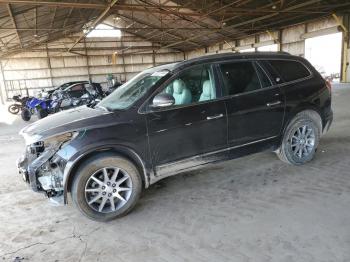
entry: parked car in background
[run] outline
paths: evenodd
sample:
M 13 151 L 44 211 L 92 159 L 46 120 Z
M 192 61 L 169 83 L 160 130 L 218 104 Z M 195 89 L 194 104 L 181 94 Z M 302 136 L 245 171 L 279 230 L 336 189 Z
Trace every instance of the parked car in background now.
M 84 105 L 90 104 L 96 100 L 100 100 L 106 95 L 102 91 L 101 85 L 94 83 L 91 84 L 74 84 L 64 89 L 60 89 L 55 91 L 51 94 L 52 104 L 51 102 L 52 111 L 55 113 L 64 110 L 79 106 Z
M 44 92 L 48 93 L 49 95 L 53 93 L 55 91 L 59 89 L 64 90 L 66 88 L 75 84 L 87 84 L 90 82 L 88 81 L 70 81 L 72 82 L 67 82 L 57 87 L 52 88 L 48 90 L 44 90 Z
M 166 177 L 214 163 L 264 151 L 275 151 L 282 161 L 295 165 L 301 165 L 313 160 L 322 134 L 330 127 L 333 116 L 331 105 L 331 88 L 306 59 L 284 53 L 247 53 L 243 54 L 218 54 L 152 68 L 141 72 L 93 107 L 81 107 L 59 113 L 36 122 L 24 128 L 21 132 L 26 141 L 26 152 L 18 161 L 19 172 L 34 191 L 43 192 L 52 199 L 63 198 L 66 204 L 69 191 L 78 209 L 85 215 L 94 220 L 105 221 L 125 215 L 134 207 L 143 189 Z

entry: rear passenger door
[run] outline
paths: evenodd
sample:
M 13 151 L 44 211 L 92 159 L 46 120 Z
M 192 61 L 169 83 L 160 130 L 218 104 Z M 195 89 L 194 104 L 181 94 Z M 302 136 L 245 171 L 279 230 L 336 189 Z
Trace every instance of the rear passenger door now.
M 316 77 L 312 77 L 312 73 L 302 61 L 292 60 L 270 59 L 266 61 L 262 61 L 262 63 L 266 68 L 269 72 L 273 79 L 279 86 L 287 101 L 286 105 L 285 116 L 285 121 L 293 117 L 295 109 L 303 107 L 306 101 L 314 103 L 315 105 L 319 104 L 319 98 L 320 86 L 325 85 L 320 77 L 318 81 Z
M 223 91 L 226 103 L 228 120 L 228 140 L 230 148 L 269 140 L 279 135 L 283 124 L 285 102 L 284 97 L 279 88 L 274 86 L 262 67 L 257 62 L 251 61 L 237 61 L 233 62 L 223 63 L 218 65 L 221 72 Z

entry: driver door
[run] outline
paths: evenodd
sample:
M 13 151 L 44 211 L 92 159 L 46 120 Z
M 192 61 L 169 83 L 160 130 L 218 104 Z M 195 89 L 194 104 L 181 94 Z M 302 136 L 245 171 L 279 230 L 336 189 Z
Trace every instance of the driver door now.
M 151 159 L 156 171 L 156 176 L 168 174 L 213 161 L 218 153 L 226 154 L 225 150 L 227 147 L 227 120 L 224 100 L 218 100 L 217 83 L 213 68 L 209 65 L 192 67 L 181 72 L 168 81 L 158 93 L 167 93 L 172 95 L 175 101 L 174 105 L 164 108 L 152 109 L 146 113 L 146 117 Z

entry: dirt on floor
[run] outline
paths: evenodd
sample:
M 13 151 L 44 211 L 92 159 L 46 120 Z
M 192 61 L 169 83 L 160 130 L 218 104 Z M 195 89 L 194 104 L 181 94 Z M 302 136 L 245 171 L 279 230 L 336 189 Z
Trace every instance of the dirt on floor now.
M 174 176 L 161 181 L 145 191 L 134 211 L 124 218 L 107 223 L 96 223 L 82 216 L 71 204 L 67 206 L 51 206 L 44 195 L 32 192 L 22 181 L 16 170 L 15 161 L 24 149 L 24 142 L 17 132 L 26 125 L 19 117 L 11 116 L 2 111 L 0 122 L 0 260 L 7 261 L 185 261 L 239 261 L 313 262 L 350 261 L 350 117 L 349 112 L 350 86 L 335 86 L 333 95 L 334 123 L 329 133 L 322 138 L 315 160 L 305 166 L 297 167 L 284 164 L 272 153 L 262 153 L 212 166 L 203 170 Z

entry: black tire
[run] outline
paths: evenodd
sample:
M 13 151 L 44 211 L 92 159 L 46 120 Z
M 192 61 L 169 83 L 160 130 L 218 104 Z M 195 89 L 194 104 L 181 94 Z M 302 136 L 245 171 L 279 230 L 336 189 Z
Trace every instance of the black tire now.
M 11 104 L 10 106 L 9 104 L 8 111 L 8 112 L 12 114 L 17 115 L 20 111 L 21 106 L 16 104 Z
M 41 108 L 37 108 L 36 113 L 36 114 L 39 120 L 40 119 L 45 118 L 47 115 L 48 117 L 48 113 L 47 110 L 45 110 Z
M 320 115 L 316 112 L 312 110 L 307 110 L 299 113 L 292 119 L 285 130 L 281 145 L 277 152 L 278 157 L 283 161 L 289 164 L 296 165 L 301 165 L 307 163 L 313 159 L 318 146 L 322 130 L 322 123 Z M 301 139 L 297 139 L 300 133 Z M 306 130 L 304 136 L 303 134 L 303 130 Z M 310 134 L 307 136 L 308 132 Z M 302 127 L 306 127 L 305 129 Z
M 29 121 L 31 118 L 31 113 L 27 108 L 23 108 L 21 114 L 22 119 L 25 121 Z
M 133 208 L 137 202 L 141 194 L 142 188 L 142 181 L 138 169 L 128 160 L 118 155 L 111 153 L 101 153 L 86 160 L 78 169 L 73 180 L 71 190 L 71 194 L 73 201 L 80 211 L 83 214 L 89 218 L 96 221 L 103 222 L 121 217 L 129 213 Z M 86 194 L 85 189 L 91 179 L 90 178 L 100 170 L 107 167 L 108 168 L 117 168 L 121 170 L 126 171 L 132 183 L 132 189 L 128 199 L 120 208 L 115 211 L 108 210 L 108 213 L 100 212 L 89 205 Z M 116 199 L 117 202 L 121 200 Z

